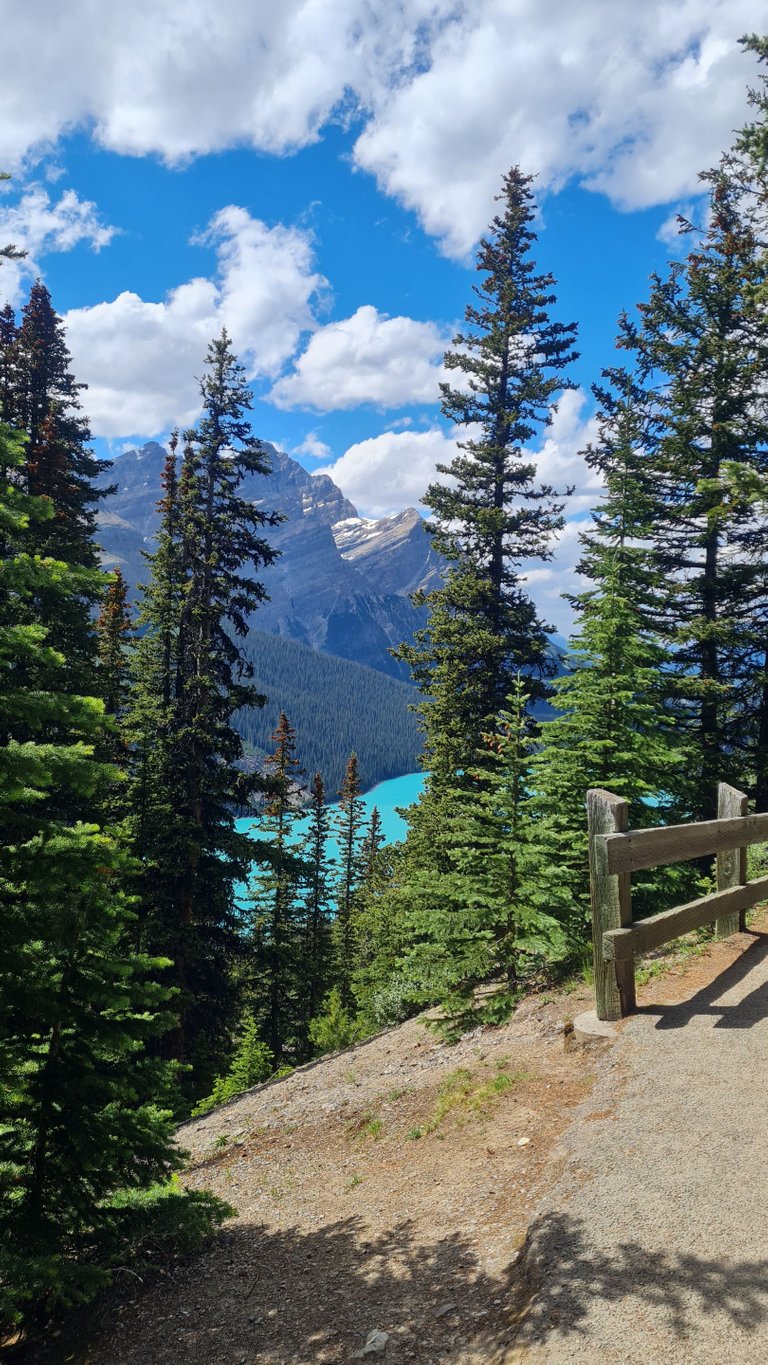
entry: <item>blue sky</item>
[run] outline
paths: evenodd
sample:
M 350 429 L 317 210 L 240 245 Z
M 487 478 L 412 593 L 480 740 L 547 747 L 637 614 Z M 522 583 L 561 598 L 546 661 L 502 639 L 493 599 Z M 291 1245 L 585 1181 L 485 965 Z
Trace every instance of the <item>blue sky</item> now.
M 20 306 L 34 274 L 42 274 L 66 323 L 77 374 L 90 385 L 84 402 L 100 445 L 113 454 L 195 418 L 196 386 L 207 339 L 226 324 L 253 382 L 256 433 L 290 451 L 311 469 L 327 469 L 365 515 L 379 516 L 418 502 L 438 459 L 450 458 L 453 437 L 436 404 L 441 355 L 470 295 L 475 241 L 489 219 L 502 173 L 515 161 L 536 175 L 541 207 L 538 262 L 557 276 L 561 320 L 579 320 L 581 358 L 573 373 L 581 391 L 568 396 L 538 447 L 543 478 L 578 485 L 554 565 L 532 567 L 530 589 L 562 630 L 568 622 L 558 594 L 572 583 L 579 521 L 600 493 L 577 454 L 590 432 L 589 385 L 610 360 L 618 311 L 645 297 L 648 276 L 674 253 L 674 212 L 694 212 L 698 170 L 712 163 L 747 115 L 746 86 L 756 78 L 754 62 L 739 51 L 738 37 L 762 26 L 759 0 L 548 0 L 332 0 L 224 0 L 214 11 L 200 0 L 122 0 L 95 9 L 90 0 L 28 0 L 23 8 L 3 3 L 4 84 L 0 99 L 0 161 L 15 177 L 0 195 L 0 238 L 28 247 L 28 262 L 3 269 L 0 292 Z

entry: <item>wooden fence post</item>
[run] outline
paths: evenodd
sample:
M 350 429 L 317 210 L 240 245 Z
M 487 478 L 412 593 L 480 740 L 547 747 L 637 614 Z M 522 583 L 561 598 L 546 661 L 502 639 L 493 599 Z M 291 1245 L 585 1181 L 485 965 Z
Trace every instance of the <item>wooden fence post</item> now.
M 716 858 L 717 878 L 717 890 L 723 890 L 747 883 L 747 847 L 719 851 Z M 724 783 L 718 783 L 718 818 L 730 818 L 748 815 L 748 799 L 745 794 Z M 746 929 L 746 910 L 739 913 L 726 916 L 715 922 L 715 938 L 724 938 Z
M 609 874 L 605 844 L 599 836 L 628 830 L 628 802 L 599 788 L 587 792 L 587 801 L 596 1009 L 598 1018 L 606 1020 L 618 1019 L 632 1012 L 635 1006 L 634 960 L 605 961 L 603 953 L 603 935 L 605 931 L 630 926 L 631 922 L 631 873 Z

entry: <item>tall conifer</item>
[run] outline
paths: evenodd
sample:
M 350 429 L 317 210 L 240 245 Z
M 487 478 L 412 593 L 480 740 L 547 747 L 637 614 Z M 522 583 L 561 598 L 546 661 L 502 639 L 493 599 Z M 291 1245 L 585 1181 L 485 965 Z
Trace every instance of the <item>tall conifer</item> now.
M 193 1063 L 192 1088 L 206 1093 L 228 1051 L 233 1023 L 240 1011 L 232 967 L 243 942 L 235 888 L 246 879 L 253 849 L 247 835 L 237 832 L 236 812 L 260 785 L 260 776 L 242 768 L 242 742 L 232 720 L 240 708 L 263 705 L 264 698 L 250 682 L 254 670 L 242 651 L 250 616 L 267 594 L 256 573 L 275 559 L 276 553 L 263 537 L 261 529 L 282 519 L 243 499 L 239 485 L 246 474 L 267 473 L 269 466 L 262 444 L 253 437 L 247 417 L 252 398 L 225 332 L 210 345 L 202 385 L 202 417 L 196 428 L 186 435 L 181 470 L 177 478 L 173 458 L 166 468 L 161 535 L 142 614 L 148 628 L 142 648 L 151 655 L 152 665 L 137 684 L 138 713 L 161 719 L 160 770 L 149 800 L 163 812 L 154 837 L 137 846 L 146 863 L 147 915 L 153 949 L 172 957 L 181 1000 L 179 1026 L 172 1041 L 174 1054 Z M 137 782 L 142 782 L 141 753 L 137 751 Z
M 478 248 L 476 302 L 466 308 L 467 329 L 458 335 L 444 362 L 461 377 L 459 386 L 442 385 L 443 412 L 458 428 L 460 454 L 438 470 L 450 480 L 430 485 L 423 501 L 432 513 L 433 542 L 449 563 L 444 585 L 424 598 L 431 615 L 413 644 L 400 649 L 427 701 L 421 710 L 432 790 L 444 782 L 453 785 L 477 760 L 483 733 L 492 730 L 520 667 L 531 677 L 530 690 L 539 691 L 533 675 L 550 671 L 545 629 L 521 581 L 525 566 L 550 558 L 555 534 L 562 524 L 561 505 L 552 489 L 537 482 L 535 461 L 525 447 L 550 422 L 553 402 L 562 390 L 574 386 L 564 373 L 574 358 L 575 325 L 552 321 L 549 313 L 555 301 L 552 275 L 538 273 L 531 252 L 536 239 L 532 226 L 535 210 L 530 178 L 515 167 L 505 176 L 499 200 L 503 206 Z
M 168 1025 L 169 993 L 158 979 L 162 963 L 128 949 L 133 910 L 126 895 L 127 861 L 112 835 L 97 823 L 115 770 L 93 756 L 104 740 L 103 701 L 73 692 L 63 657 L 49 642 L 49 631 L 33 617 L 39 599 L 62 606 L 98 589 L 100 576 L 94 569 L 28 555 L 25 549 L 35 520 L 50 520 L 54 510 L 47 499 L 28 496 L 19 485 L 23 446 L 2 429 L 0 433 L 0 725 L 4 742 L 0 750 L 0 914 L 3 937 L 0 980 L 0 1338 L 60 1305 L 87 1299 L 104 1280 L 108 1266 L 129 1256 L 130 1228 L 140 1211 L 147 1227 L 152 1197 L 136 1194 L 166 1177 L 180 1162 L 172 1143 L 172 1116 L 166 1105 L 172 1078 L 167 1066 L 149 1057 L 145 1042 Z M 168 1189 L 157 1198 L 181 1198 Z
M 337 823 L 339 850 L 339 875 L 336 892 L 336 914 L 334 925 L 336 968 L 336 980 L 343 1008 L 348 1011 L 354 1004 L 352 985 L 356 962 L 355 896 L 360 884 L 363 872 L 364 810 L 356 755 L 354 751 L 349 757 L 340 793 Z

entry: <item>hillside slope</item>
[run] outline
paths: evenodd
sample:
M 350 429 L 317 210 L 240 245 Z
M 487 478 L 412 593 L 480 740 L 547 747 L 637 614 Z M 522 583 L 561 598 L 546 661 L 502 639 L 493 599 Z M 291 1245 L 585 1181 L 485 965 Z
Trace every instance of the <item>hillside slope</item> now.
M 182 1128 L 179 1141 L 192 1153 L 187 1183 L 214 1190 L 238 1208 L 237 1217 L 205 1255 L 147 1285 L 121 1286 L 126 1299 L 105 1309 L 105 1334 L 74 1358 L 95 1365 L 211 1365 L 351 1362 L 374 1330 L 388 1335 L 384 1362 L 453 1360 L 490 1365 L 511 1335 L 507 1304 L 511 1269 L 525 1235 L 538 1192 L 561 1169 L 555 1139 L 590 1085 L 590 1066 L 582 1054 L 564 1051 L 562 1001 L 546 1004 L 533 999 L 523 1005 L 510 1025 L 473 1035 L 448 1048 L 417 1019 L 250 1094 Z
M 296 730 L 299 762 L 309 777 L 317 770 L 322 771 L 328 793 L 334 798 L 340 787 L 346 762 L 352 749 L 357 752 L 362 787 L 366 790 L 377 783 L 418 769 L 421 741 L 414 714 L 408 708 L 419 699 L 414 687 L 360 664 L 315 651 L 292 640 L 252 630 L 244 648 L 255 669 L 254 683 L 269 698 L 266 707 L 239 713 L 234 721 L 250 749 L 259 755 L 272 750 L 271 740 L 281 710 L 285 711 Z
M 474 1031 L 453 1048 L 443 1046 L 418 1019 L 257 1090 L 182 1128 L 179 1139 L 191 1151 L 187 1183 L 212 1189 L 237 1207 L 237 1218 L 203 1255 L 143 1283 L 127 1274 L 101 1308 L 101 1322 L 75 1325 L 38 1360 L 100 1365 L 339 1365 L 359 1359 L 454 1365 L 684 1365 L 751 1365 L 768 1355 L 768 1294 L 762 1161 L 768 1154 L 762 1075 L 768 1020 L 768 918 L 763 910 L 752 931 L 675 958 L 640 991 L 640 1011 L 596 1052 L 564 1046 L 564 1019 L 592 1002 L 589 993 L 529 996 L 506 1027 Z

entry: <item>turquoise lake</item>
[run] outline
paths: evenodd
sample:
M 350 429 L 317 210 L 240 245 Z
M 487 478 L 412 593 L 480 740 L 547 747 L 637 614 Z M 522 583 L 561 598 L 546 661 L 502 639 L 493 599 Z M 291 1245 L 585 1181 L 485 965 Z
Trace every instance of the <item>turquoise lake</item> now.
M 406 831 L 405 821 L 396 813 L 397 807 L 406 807 L 416 801 L 423 787 L 425 776 L 423 772 L 408 774 L 380 783 L 361 797 L 368 817 L 375 806 L 379 810 L 385 843 L 391 843 L 404 839 Z M 237 821 L 238 830 L 258 837 L 260 821 L 247 816 Z M 307 831 L 308 819 L 304 817 L 294 825 L 295 838 L 299 838 Z M 329 840 L 329 852 L 336 852 L 336 840 Z M 338 802 L 328 806 L 332 813 L 338 809 Z

